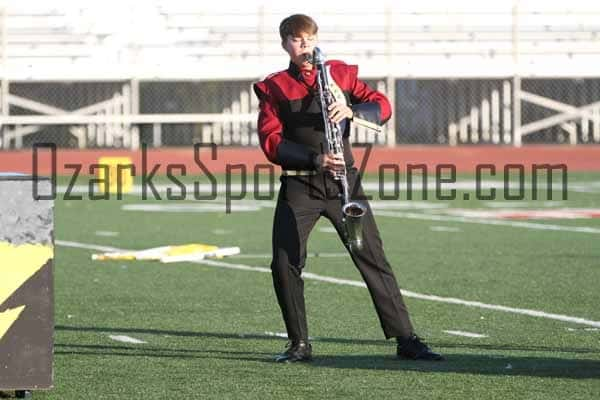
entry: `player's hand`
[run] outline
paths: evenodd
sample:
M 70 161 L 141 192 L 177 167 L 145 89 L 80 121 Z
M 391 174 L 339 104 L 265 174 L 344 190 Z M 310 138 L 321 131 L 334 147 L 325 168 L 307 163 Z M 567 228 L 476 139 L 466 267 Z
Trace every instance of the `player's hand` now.
M 335 102 L 328 107 L 328 114 L 331 121 L 335 123 L 339 123 L 341 121 L 345 118 L 352 119 L 353 115 L 353 110 L 344 103 L 339 102 Z
M 327 153 L 329 154 L 321 154 L 317 156 L 315 161 L 317 165 L 317 169 L 326 171 L 334 175 L 344 172 L 346 167 L 342 154 Z

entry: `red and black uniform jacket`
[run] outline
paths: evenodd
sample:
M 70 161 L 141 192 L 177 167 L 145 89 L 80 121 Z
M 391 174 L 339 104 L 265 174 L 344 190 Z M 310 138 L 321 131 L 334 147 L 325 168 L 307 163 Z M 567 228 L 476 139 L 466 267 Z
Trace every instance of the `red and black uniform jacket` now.
M 315 168 L 314 157 L 327 151 L 322 117 L 316 83 L 316 70 L 310 71 L 300 70 L 295 64 L 290 63 L 289 69 L 272 74 L 263 80 L 254 84 L 254 90 L 259 100 L 258 132 L 262 149 L 270 161 L 279 165 L 284 169 L 311 170 Z M 340 61 L 331 60 L 325 64 L 330 66 L 330 75 L 343 92 L 347 103 L 351 106 L 354 116 L 381 125 L 391 118 L 391 107 L 386 97 L 381 93 L 373 89 L 357 78 L 358 66 L 348 65 Z M 353 161 L 349 140 L 349 124 L 345 120 L 341 125 L 344 130 L 344 155 L 347 166 L 353 166 Z

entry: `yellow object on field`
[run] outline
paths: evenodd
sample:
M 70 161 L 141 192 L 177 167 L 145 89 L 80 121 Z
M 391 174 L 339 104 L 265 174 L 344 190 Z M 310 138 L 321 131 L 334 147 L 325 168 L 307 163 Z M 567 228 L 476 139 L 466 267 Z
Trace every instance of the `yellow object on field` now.
M 197 243 L 183 245 L 163 246 L 136 251 L 118 251 L 92 255 L 92 260 L 106 261 L 107 260 L 134 260 L 157 261 L 165 263 L 169 263 L 187 261 L 194 261 L 201 260 L 205 258 L 222 258 L 226 256 L 236 255 L 240 253 L 239 247 L 226 247 L 222 248 L 217 246 Z
M 108 193 L 129 193 L 133 186 L 133 165 L 132 160 L 128 157 L 100 157 L 98 162 L 102 167 L 98 169 L 98 188 L 100 193 L 106 193 L 106 184 L 108 184 Z M 108 172 L 108 176 L 106 176 L 106 172 Z
M 220 248 L 218 246 L 202 244 L 189 244 L 187 245 L 171 246 L 171 248 L 166 251 L 166 256 L 178 256 L 192 253 L 201 252 L 212 252 Z

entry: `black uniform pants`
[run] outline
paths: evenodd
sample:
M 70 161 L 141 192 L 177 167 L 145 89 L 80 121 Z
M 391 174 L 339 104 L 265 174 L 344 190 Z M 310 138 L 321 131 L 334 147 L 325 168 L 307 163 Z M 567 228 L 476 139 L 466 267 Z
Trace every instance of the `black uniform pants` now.
M 331 221 L 343 242 L 344 240 L 341 207 L 340 185 L 328 173 L 309 176 L 282 176 L 280 190 L 275 211 L 272 240 L 273 256 L 271 267 L 274 287 L 286 327 L 289 339 L 293 341 L 309 339 L 305 309 L 303 280 L 301 274 L 306 260 L 306 247 L 308 236 L 319 218 L 323 216 Z M 350 254 L 355 265 L 360 272 L 368 288 L 386 338 L 395 337 L 406 337 L 413 333 L 408 311 L 401 294 L 395 277 L 383 251 L 382 242 L 371 210 L 366 201 L 362 200 L 367 206 L 367 214 L 362 218 L 363 230 L 363 249 Z M 347 172 L 351 196 L 354 185 L 359 185 L 356 193 L 359 198 L 364 195 L 355 168 Z

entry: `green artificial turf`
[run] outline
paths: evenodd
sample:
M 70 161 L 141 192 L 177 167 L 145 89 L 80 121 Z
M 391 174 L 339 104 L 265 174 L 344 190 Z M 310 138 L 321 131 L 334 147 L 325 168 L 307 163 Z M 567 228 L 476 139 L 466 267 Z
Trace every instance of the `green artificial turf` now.
M 313 338 L 314 363 L 282 366 L 273 362 L 273 355 L 282 350 L 287 340 L 270 334 L 285 332 L 268 273 L 219 268 L 195 263 L 164 264 L 138 261 L 92 261 L 90 255 L 97 251 L 61 245 L 62 241 L 130 249 L 197 242 L 242 248 L 240 257 L 222 259 L 226 263 L 268 268 L 273 202 L 265 201 L 257 211 L 167 213 L 123 210 L 122 206 L 134 204 L 200 204 L 205 202 L 140 200 L 138 196 L 126 195 L 123 200 L 65 200 L 59 195 L 55 204 L 55 388 L 47 392 L 34 392 L 34 399 L 347 399 L 351 398 L 460 399 L 596 399 L 600 394 L 600 327 L 489 309 L 405 297 L 418 333 L 448 358 L 445 362 L 433 363 L 395 360 L 393 341 L 385 341 L 366 288 L 306 279 L 305 289 L 310 333 Z M 387 253 L 402 288 L 408 291 L 600 321 L 600 219 L 552 220 L 527 220 L 534 224 L 595 228 L 592 232 L 557 231 L 445 219 L 429 220 L 419 216 L 446 215 L 446 208 L 497 209 L 483 200 L 461 201 L 464 191 L 474 195 L 473 190 L 461 190 L 456 201 L 435 200 L 431 190 L 429 204 L 440 204 L 440 209 L 422 209 L 420 200 L 409 202 L 401 196 L 395 216 L 376 215 Z M 360 281 L 360 276 L 347 257 L 326 257 L 345 250 L 325 219 L 320 221 L 310 237 L 309 250 L 306 271 L 323 276 Z M 526 197 L 527 207 L 508 200 L 505 208 L 534 209 L 573 208 L 600 208 L 600 186 L 588 191 L 574 190 L 598 185 L 600 174 L 569 174 L 569 199 L 546 205 Z M 449 335 L 447 329 L 484 334 L 483 339 Z M 142 344 L 121 343 L 108 336 L 123 335 L 146 341 Z M 98 236 L 98 231 L 116 232 L 115 236 Z M 251 198 L 234 204 L 256 204 Z M 224 205 L 223 195 L 211 203 Z M 460 180 L 474 181 L 472 176 L 460 176 Z

